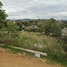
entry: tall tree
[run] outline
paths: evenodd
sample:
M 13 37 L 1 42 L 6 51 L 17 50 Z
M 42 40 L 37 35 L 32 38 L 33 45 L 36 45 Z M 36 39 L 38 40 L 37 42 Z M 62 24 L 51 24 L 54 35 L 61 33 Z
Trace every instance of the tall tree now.
M 7 14 L 6 15 L 5 10 L 1 9 L 3 5 L 0 0 L 0 29 L 7 26 L 7 24 L 6 20 Z

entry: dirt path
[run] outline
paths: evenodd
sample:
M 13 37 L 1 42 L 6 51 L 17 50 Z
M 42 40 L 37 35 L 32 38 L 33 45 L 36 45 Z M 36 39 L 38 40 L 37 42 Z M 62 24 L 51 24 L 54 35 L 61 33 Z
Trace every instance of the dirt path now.
M 52 64 L 48 64 L 45 62 L 40 62 L 40 58 L 30 58 L 29 56 L 25 56 L 25 54 L 23 52 L 20 56 L 19 53 L 15 54 L 14 54 L 10 52 L 8 54 L 9 49 L 0 48 L 0 67 L 63 67 L 58 64 L 54 64 L 50 65 Z

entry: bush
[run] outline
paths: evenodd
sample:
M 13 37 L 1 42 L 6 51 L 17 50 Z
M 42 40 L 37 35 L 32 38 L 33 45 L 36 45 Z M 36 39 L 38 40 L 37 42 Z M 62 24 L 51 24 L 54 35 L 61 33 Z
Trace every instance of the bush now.
M 60 45 L 54 45 L 52 46 L 47 46 L 45 50 L 44 48 L 44 52 L 46 52 L 47 53 L 49 58 L 53 61 L 60 63 L 63 65 L 67 66 L 67 53 L 63 51 L 62 50 L 62 46 Z
M 62 37 L 62 39 L 64 51 L 67 51 L 67 35 L 66 35 Z
M 34 28 L 29 30 L 32 32 L 38 32 L 38 29 Z

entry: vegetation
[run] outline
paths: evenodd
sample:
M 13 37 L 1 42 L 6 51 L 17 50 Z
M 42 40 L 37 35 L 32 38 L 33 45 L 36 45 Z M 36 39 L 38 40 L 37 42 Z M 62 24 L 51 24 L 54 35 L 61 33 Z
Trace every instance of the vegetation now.
M 60 63 L 63 65 L 66 65 L 67 63 L 67 56 L 66 58 L 67 54 L 65 50 L 64 52 L 63 46 L 56 41 L 58 40 L 54 37 L 47 36 L 49 37 L 45 36 L 47 35 L 42 35 L 38 33 L 22 32 L 20 32 L 20 39 L 18 38 L 12 38 L 12 41 L 9 41 L 10 39 L 10 37 L 7 43 L 7 38 L 5 42 L 5 40 L 4 38 L 2 39 L 0 39 L 0 42 L 3 40 L 4 45 L 6 43 L 7 45 L 11 45 L 20 47 L 30 49 L 39 51 L 44 52 L 46 52 L 48 54 L 47 58 L 50 58 L 52 61 Z M 42 45 L 42 48 L 38 48 L 34 46 L 34 44 L 38 44 Z M 30 37 L 29 38 L 29 36 L 30 36 Z M 47 38 L 48 38 L 48 39 L 47 40 Z
M 18 32 L 19 27 L 16 25 L 10 22 L 8 22 L 6 21 L 7 13 L 6 15 L 5 10 L 0 10 L 0 34 L 1 38 L 4 37 L 7 39 L 10 37 L 10 33 L 11 34 L 11 38 L 12 40 L 12 35 L 15 35 L 15 37 L 19 35 Z M 0 1 L 0 9 L 2 5 L 3 5 Z
M 6 21 L 7 14 L 4 12 L 6 11 L 1 9 L 1 8 L 3 5 L 0 1 L 0 29 L 7 26 L 7 22 Z
M 40 20 L 34 21 L 36 22 L 32 21 L 26 22 L 27 21 L 23 22 L 22 21 L 21 24 L 19 20 L 18 23 L 14 24 L 10 22 L 8 22 L 6 21 L 7 13 L 6 15 L 5 10 L 0 9 L 0 41 L 1 44 L 4 44 L 16 46 L 29 49 L 35 50 L 43 52 L 46 52 L 48 54 L 48 58 L 49 58 L 53 61 L 61 63 L 63 65 L 67 66 L 67 36 L 61 36 L 62 33 L 61 32 L 63 26 L 59 24 L 58 25 L 56 20 L 52 18 L 44 21 L 43 19 L 43 21 L 39 19 Z M 22 28 L 22 24 L 23 24 L 27 27 L 32 26 L 30 25 L 35 25 L 39 28 Z M 42 45 L 42 48 L 38 48 L 35 46 L 34 45 L 34 44 L 38 44 Z M 21 30 L 24 29 L 25 31 L 29 31 L 27 32 L 23 32 L 19 30 Z M 1 9 L 2 4 L 3 5 L 0 1 L 0 7 Z M 44 33 L 45 35 L 40 34 L 40 33 Z M 39 23 L 39 21 L 42 21 L 42 23 Z M 50 35 L 51 33 L 52 35 L 52 36 Z M 66 22 L 65 23 L 66 25 Z M 35 32 L 37 33 L 34 33 Z
M 19 28 L 18 30 L 20 31 L 24 28 L 22 28 L 22 23 L 18 22 L 15 24 L 20 27 Z
M 61 36 L 61 27 L 58 25 L 57 24 L 56 20 L 52 18 L 50 19 L 45 21 L 43 25 L 40 24 L 41 30 L 41 34 L 43 31 L 46 35 L 50 35 L 51 32 L 52 34 L 52 36 Z

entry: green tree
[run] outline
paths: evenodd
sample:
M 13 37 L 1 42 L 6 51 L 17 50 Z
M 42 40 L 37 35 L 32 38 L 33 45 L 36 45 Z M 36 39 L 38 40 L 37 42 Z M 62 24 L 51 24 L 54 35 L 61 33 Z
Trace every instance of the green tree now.
M 2 29 L 0 30 L 2 34 L 1 33 L 1 37 L 4 37 L 6 33 L 6 37 L 9 43 L 9 38 L 10 38 L 12 42 L 12 38 L 19 37 L 19 31 L 18 33 L 19 28 L 20 27 L 10 22 L 8 22 L 7 25 L 7 27 L 0 28 Z
M 4 12 L 6 11 L 1 9 L 3 5 L 0 0 L 0 29 L 4 27 L 7 27 L 7 23 L 6 20 L 7 14 Z
M 53 36 L 60 36 L 61 34 L 61 27 L 58 25 L 57 24 L 56 20 L 52 18 L 50 19 L 45 21 L 43 25 L 42 24 L 42 29 L 40 29 L 44 31 L 42 32 L 45 32 L 46 35 L 49 35 L 51 32 Z M 44 29 L 43 30 L 43 28 L 44 28 Z
M 10 34 L 15 33 L 13 34 L 18 35 L 17 32 L 19 28 L 18 26 L 10 22 L 8 22 L 6 21 L 7 13 L 6 15 L 5 10 L 0 9 L 0 32 L 2 32 L 7 31 L 9 34 L 12 33 Z M 0 7 L 1 9 L 3 5 L 0 1 Z
M 0 0 L 0 9 L 2 5 L 3 7 L 3 5 Z
M 26 26 L 30 26 L 30 23 L 26 21 L 21 23 L 24 24 Z
M 7 30 L 10 32 L 14 32 L 19 30 L 19 26 L 16 25 L 10 22 L 8 22 L 7 25 Z
M 19 26 L 19 31 L 23 30 L 22 29 L 22 23 L 21 22 L 17 22 L 16 25 Z

